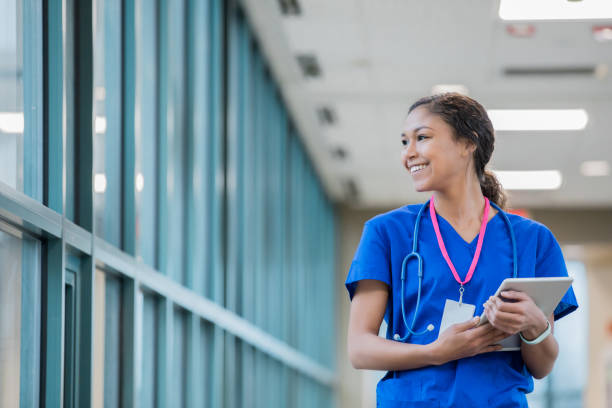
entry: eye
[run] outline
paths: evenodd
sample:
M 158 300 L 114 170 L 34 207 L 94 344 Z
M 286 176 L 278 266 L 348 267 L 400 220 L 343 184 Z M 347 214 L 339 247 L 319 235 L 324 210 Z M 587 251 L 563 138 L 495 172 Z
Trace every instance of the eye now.
M 421 135 L 417 135 L 417 140 L 422 140 L 427 138 L 427 136 L 422 134 Z
M 407 140 L 403 139 L 404 140 L 401 140 L 402 145 L 406 146 L 408 144 Z

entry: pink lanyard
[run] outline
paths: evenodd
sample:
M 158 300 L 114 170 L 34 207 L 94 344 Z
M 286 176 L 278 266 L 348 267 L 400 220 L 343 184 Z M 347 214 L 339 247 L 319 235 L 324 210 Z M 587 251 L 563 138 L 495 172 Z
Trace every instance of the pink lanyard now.
M 444 244 L 440 231 L 434 205 L 434 196 L 432 196 L 430 200 L 430 215 L 434 228 L 439 246 L 443 256 L 447 263 L 455 279 L 460 285 L 460 296 L 459 303 L 462 304 L 462 300 L 464 289 L 464 285 L 470 281 L 472 277 L 479 258 L 486 229 L 490 205 L 488 198 L 485 196 L 485 208 L 479 234 L 476 251 L 466 277 L 464 281 L 461 280 L 449 256 Z

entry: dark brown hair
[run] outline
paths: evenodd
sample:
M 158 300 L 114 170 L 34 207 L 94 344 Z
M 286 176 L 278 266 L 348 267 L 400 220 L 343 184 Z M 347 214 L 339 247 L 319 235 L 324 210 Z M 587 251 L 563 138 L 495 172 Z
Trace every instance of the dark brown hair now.
M 493 126 L 483 106 L 472 98 L 456 93 L 444 93 L 421 98 L 410 107 L 408 114 L 418 107 L 422 106 L 427 108 L 432 113 L 437 115 L 453 128 L 455 139 L 464 139 L 475 144 L 476 148 L 473 155 L 476 172 L 483 195 L 503 209 L 506 210 L 507 197 L 500 183 L 492 172 L 484 168 L 491 158 L 494 148 L 494 131 Z

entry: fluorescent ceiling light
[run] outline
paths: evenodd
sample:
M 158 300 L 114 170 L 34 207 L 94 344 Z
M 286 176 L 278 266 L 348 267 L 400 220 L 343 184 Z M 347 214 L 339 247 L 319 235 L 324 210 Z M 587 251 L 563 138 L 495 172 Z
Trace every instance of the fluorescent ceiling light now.
M 24 130 L 24 116 L 22 112 L 0 112 L 0 132 L 10 134 L 23 134 Z
M 584 129 L 588 121 L 588 115 L 584 109 L 535 109 L 531 110 L 519 109 L 492 109 L 487 111 L 496 131 L 502 131 L 543 130 L 580 130 Z
M 610 164 L 606 161 L 586 161 L 581 164 L 580 169 L 581 173 L 585 176 L 593 177 L 600 176 L 606 176 L 610 174 Z
M 505 190 L 549 190 L 560 189 L 562 182 L 562 176 L 559 170 L 547 170 L 543 171 L 493 171 Z
M 94 177 L 94 191 L 97 193 L 104 193 L 106 189 L 107 185 L 107 182 L 106 177 L 104 173 L 96 173 Z
M 96 116 L 95 119 L 95 133 L 98 134 L 104 134 L 106 131 L 107 126 L 106 117 Z
M 596 0 L 580 1 L 556 0 L 500 0 L 499 17 L 503 20 L 572 20 L 595 19 L 608 19 L 612 18 L 612 2 L 609 0 Z
M 433 86 L 431 90 L 431 94 L 433 95 L 450 92 L 455 92 L 464 95 L 468 96 L 468 90 L 466 86 L 461 84 L 440 84 Z
M 94 88 L 94 95 L 96 100 L 101 101 L 105 100 L 106 93 L 105 92 L 105 88 L 101 86 L 98 86 Z
M 138 192 L 142 192 L 144 188 L 144 177 L 142 173 L 138 173 L 135 180 L 135 185 L 136 189 Z

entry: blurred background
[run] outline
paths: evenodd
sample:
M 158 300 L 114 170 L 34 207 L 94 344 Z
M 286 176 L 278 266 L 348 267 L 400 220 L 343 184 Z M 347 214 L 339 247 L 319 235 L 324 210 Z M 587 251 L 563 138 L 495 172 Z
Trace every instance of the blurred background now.
M 554 327 L 562 352 L 551 375 L 537 382 L 529 401 L 532 407 L 612 407 L 612 72 L 612 0 L 486 0 L 417 2 L 405 0 L 0 0 L 0 365 L 0 407 L 200 407 L 373 407 L 377 380 L 385 373 L 351 368 L 345 347 L 350 304 L 343 284 L 366 219 L 395 207 L 426 201 L 428 194 L 415 193 L 410 176 L 400 164 L 400 129 L 409 106 L 421 96 L 450 90 L 467 94 L 484 104 L 496 128 L 496 147 L 490 164 L 508 193 L 512 211 L 548 225 L 561 245 L 581 308 Z

